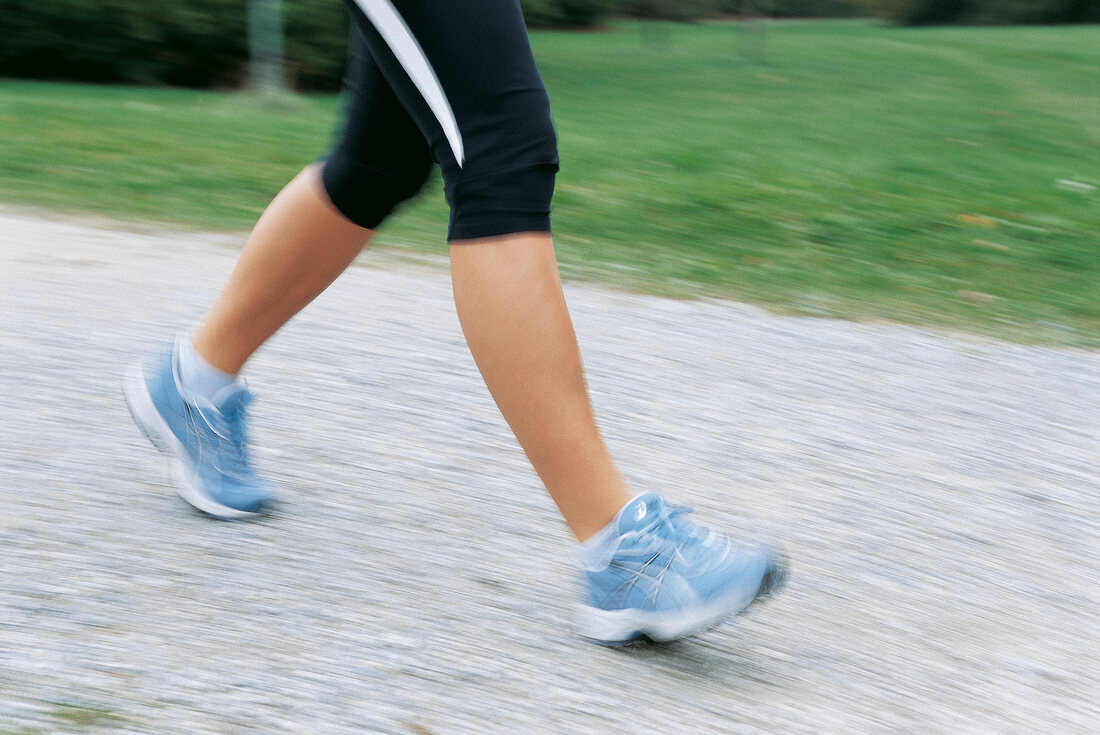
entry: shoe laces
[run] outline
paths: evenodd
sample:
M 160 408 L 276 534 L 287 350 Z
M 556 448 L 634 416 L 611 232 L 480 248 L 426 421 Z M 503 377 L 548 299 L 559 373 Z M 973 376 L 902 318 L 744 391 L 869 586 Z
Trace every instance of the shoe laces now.
M 710 540 L 718 536 L 709 529 L 694 523 L 687 517 L 694 508 L 686 505 L 669 505 L 662 501 L 657 504 L 651 517 L 645 526 L 628 532 L 621 537 L 619 551 L 625 552 L 633 561 L 611 559 L 611 565 L 619 568 L 626 576 L 611 593 L 608 601 L 613 605 L 623 604 L 629 595 L 640 583 L 643 587 L 647 606 L 657 605 L 668 575 L 678 573 L 674 568 L 691 570 L 695 574 L 714 563 Z
M 707 527 L 695 523 L 686 517 L 694 511 L 691 505 L 670 505 L 662 502 L 654 515 L 653 522 L 631 534 L 636 536 L 637 548 L 649 550 L 655 553 L 670 553 L 674 558 L 694 566 L 709 556 L 708 552 L 719 535 Z
M 247 451 L 247 439 L 245 415 L 247 406 L 252 400 L 252 394 L 246 390 L 242 390 L 229 398 L 222 406 L 212 406 L 200 412 L 214 436 L 207 437 L 214 446 L 215 467 L 224 475 L 232 479 L 245 480 L 252 474 Z

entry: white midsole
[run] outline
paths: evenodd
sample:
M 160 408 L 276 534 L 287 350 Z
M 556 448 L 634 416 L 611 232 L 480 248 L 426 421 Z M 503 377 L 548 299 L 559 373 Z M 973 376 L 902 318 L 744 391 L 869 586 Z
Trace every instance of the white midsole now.
M 174 434 L 155 406 L 148 391 L 142 366 L 136 365 L 127 371 L 123 381 L 123 392 L 132 415 L 156 448 L 174 456 L 171 475 L 177 493 L 187 502 L 199 510 L 212 516 L 228 520 L 250 517 L 258 514 L 237 509 L 221 504 L 203 492 L 196 469 L 189 460 L 189 455 L 184 446 Z
M 578 626 L 581 635 L 593 640 L 611 643 L 628 641 L 642 634 L 655 641 L 671 641 L 711 627 L 727 617 L 741 612 L 755 600 L 759 587 L 743 593 L 676 611 L 656 613 L 637 609 L 605 610 L 587 605 L 581 605 Z

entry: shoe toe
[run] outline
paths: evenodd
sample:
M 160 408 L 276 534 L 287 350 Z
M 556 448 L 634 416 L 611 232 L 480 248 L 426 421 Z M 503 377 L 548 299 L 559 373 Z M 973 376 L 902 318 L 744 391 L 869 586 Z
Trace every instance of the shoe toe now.
M 758 598 L 764 597 L 780 589 L 785 582 L 789 571 L 786 555 L 780 547 L 772 547 L 767 558 L 766 568 L 757 593 Z
M 273 501 L 272 495 L 266 488 L 249 485 L 227 484 L 221 488 L 217 501 L 228 508 L 245 513 L 259 513 L 270 507 Z

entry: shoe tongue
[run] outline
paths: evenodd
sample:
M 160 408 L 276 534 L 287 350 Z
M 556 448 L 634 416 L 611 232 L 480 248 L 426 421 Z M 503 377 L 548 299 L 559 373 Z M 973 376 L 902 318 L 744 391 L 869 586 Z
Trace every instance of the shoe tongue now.
M 657 493 L 646 493 L 636 497 L 620 510 L 618 518 L 618 532 L 620 536 L 627 532 L 642 530 L 654 524 L 658 517 L 660 509 L 664 501 Z
M 229 413 L 238 407 L 242 408 L 248 404 L 252 397 L 245 384 L 239 381 L 236 381 L 216 393 L 213 397 L 212 402 L 216 409 L 223 413 Z

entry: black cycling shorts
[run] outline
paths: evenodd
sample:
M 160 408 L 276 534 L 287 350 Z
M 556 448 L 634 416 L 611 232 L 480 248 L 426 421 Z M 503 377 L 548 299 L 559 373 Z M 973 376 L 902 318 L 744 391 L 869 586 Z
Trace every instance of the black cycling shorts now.
M 435 162 L 440 165 L 451 213 L 447 240 L 463 240 L 550 229 L 550 205 L 558 163 L 557 146 L 545 88 L 537 70 L 517 0 L 347 0 L 357 31 L 345 82 L 349 96 L 340 140 L 323 165 L 323 180 L 328 197 L 344 216 L 363 227 L 375 228 L 398 204 L 418 193 Z

